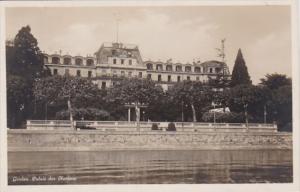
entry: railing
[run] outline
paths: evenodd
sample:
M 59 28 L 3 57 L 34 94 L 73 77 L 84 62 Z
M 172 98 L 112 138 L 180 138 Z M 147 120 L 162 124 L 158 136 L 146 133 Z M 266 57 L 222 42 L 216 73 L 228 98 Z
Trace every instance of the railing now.
M 184 132 L 204 132 L 208 131 L 239 132 L 244 132 L 248 131 L 251 132 L 277 132 L 277 124 L 265 124 L 249 123 L 248 125 L 241 123 L 217 123 L 185 122 L 174 122 L 177 131 Z M 122 121 L 74 121 L 74 127 L 81 130 L 90 129 L 102 131 L 152 131 L 152 127 L 155 123 L 159 130 L 157 131 L 166 131 L 170 122 L 147 122 L 143 121 L 138 123 L 134 122 Z M 27 129 L 32 130 L 72 130 L 71 121 L 65 120 L 27 120 Z

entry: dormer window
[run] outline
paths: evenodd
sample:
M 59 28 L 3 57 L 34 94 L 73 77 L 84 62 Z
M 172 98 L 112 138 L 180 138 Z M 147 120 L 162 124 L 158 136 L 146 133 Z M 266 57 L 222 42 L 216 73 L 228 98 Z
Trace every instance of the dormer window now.
M 77 58 L 76 60 L 75 58 L 75 64 L 78 65 L 82 65 L 83 62 L 81 58 Z
M 149 70 L 153 70 L 153 64 L 149 63 L 147 65 L 147 69 Z
M 87 59 L 87 66 L 92 66 L 94 64 L 94 60 L 92 59 Z
M 177 72 L 181 72 L 182 70 L 182 66 L 178 66 L 180 65 L 176 66 L 176 70 Z
M 201 72 L 200 67 L 195 67 L 195 71 L 196 73 L 200 73 Z
M 70 65 L 71 63 L 71 58 L 68 57 L 63 59 L 65 60 L 63 61 L 64 65 Z
M 166 67 L 166 71 L 172 71 L 172 65 L 167 65 Z
M 157 64 L 156 66 L 156 70 L 161 71 L 162 69 L 162 65 L 161 64 Z
M 185 68 L 185 72 L 191 72 L 191 67 L 190 66 L 186 66 Z
M 60 59 L 57 57 L 52 57 L 52 64 L 59 64 L 60 63 Z

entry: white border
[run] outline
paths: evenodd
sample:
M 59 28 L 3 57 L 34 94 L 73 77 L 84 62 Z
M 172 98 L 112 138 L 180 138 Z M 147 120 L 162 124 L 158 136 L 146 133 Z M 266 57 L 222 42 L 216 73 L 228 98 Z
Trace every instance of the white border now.
M 112 192 L 127 191 L 145 192 L 152 191 L 179 191 L 177 192 L 190 191 L 196 192 L 203 191 L 263 191 L 300 191 L 299 184 L 299 135 L 299 119 L 300 115 L 299 110 L 300 106 L 299 101 L 299 52 L 299 2 L 296 0 L 282 0 L 262 1 L 258 0 L 246 1 L 224 0 L 204 1 L 200 0 L 196 1 L 185 1 L 181 0 L 173 1 L 167 1 L 51 1 L 28 1 L 0 2 L 0 40 L 0 60 L 0 83 L 2 92 L 0 96 L 0 118 L 1 132 L 0 142 L 1 140 L 0 156 L 1 160 L 0 191 L 19 191 L 23 192 L 30 191 L 41 191 L 45 192 L 50 191 L 70 191 L 74 192 L 89 191 L 114 191 Z M 194 184 L 190 185 L 186 184 L 161 185 L 125 185 L 121 184 L 117 185 L 51 185 L 29 186 L 7 186 L 7 147 L 6 114 L 6 90 L 5 39 L 5 7 L 73 7 L 112 6 L 190 6 L 188 5 L 217 6 L 226 6 L 273 5 L 291 5 L 292 39 L 292 67 L 293 71 L 292 75 L 293 83 L 293 150 L 294 161 L 293 163 L 294 181 L 292 184 Z

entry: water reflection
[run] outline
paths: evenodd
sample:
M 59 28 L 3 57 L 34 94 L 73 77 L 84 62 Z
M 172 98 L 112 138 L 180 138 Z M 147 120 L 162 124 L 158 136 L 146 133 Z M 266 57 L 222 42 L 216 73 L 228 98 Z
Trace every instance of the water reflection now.
M 9 184 L 89 184 L 128 183 L 137 184 L 186 183 L 190 184 L 195 183 L 257 183 L 280 182 L 292 182 L 292 151 L 288 150 L 260 150 L 220 151 L 214 150 L 212 151 L 112 151 L 90 152 L 10 152 L 8 155 Z M 52 176 L 56 178 L 60 176 L 76 178 L 76 180 L 48 181 L 21 181 L 13 182 L 13 178 L 21 177 L 21 176 L 29 178 L 36 176 Z

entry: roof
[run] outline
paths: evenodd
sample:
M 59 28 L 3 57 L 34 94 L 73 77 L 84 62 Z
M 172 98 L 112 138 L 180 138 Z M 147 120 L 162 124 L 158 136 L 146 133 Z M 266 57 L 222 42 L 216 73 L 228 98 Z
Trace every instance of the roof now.
M 206 67 L 227 67 L 226 63 L 215 60 L 209 60 L 211 61 L 206 61 L 200 64 L 201 66 Z

